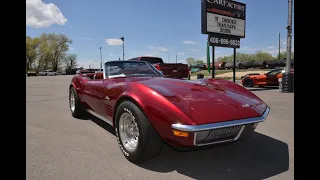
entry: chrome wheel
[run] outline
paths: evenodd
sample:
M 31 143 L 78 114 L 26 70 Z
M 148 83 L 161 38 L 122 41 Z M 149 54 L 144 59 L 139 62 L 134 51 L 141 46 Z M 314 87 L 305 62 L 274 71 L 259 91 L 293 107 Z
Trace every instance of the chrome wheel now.
M 139 131 L 136 121 L 135 123 L 134 117 L 130 114 L 126 112 L 125 112 L 120 116 L 119 123 L 119 132 L 121 141 L 124 147 L 127 151 L 132 152 L 136 150 L 138 143 Z
M 70 93 L 70 101 L 69 99 L 70 103 L 70 108 L 73 113 L 75 110 L 75 96 L 72 90 Z

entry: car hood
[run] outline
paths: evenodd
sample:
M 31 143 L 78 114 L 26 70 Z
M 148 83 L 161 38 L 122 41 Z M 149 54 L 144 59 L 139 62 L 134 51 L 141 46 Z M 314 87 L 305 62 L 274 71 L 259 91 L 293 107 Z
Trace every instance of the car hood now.
M 131 79 L 134 81 L 142 84 L 154 90 L 167 99 L 176 106 L 192 120 L 196 124 L 203 124 L 248 118 L 261 116 L 266 109 L 266 105 L 263 101 L 248 90 L 232 82 L 223 80 L 212 80 L 204 79 L 197 81 L 180 80 L 167 78 L 156 78 L 148 79 L 144 78 L 139 81 L 136 79 Z

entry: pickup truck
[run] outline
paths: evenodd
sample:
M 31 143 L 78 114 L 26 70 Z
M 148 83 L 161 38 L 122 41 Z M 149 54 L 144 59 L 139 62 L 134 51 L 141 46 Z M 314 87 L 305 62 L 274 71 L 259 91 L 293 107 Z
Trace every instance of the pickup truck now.
M 189 74 L 189 69 L 187 64 L 177 63 L 164 63 L 162 59 L 158 57 L 144 56 L 140 56 L 142 57 L 138 57 L 129 59 L 130 60 L 141 61 L 145 61 L 150 63 L 157 69 L 162 72 L 165 77 L 174 78 L 188 78 Z

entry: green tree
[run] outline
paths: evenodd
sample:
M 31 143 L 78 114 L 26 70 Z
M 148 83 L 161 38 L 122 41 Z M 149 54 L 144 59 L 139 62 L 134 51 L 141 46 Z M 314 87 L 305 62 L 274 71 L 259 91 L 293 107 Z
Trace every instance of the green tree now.
M 200 66 L 204 65 L 204 64 L 203 60 L 197 60 L 193 63 L 196 65 L 202 65 Z
M 280 60 L 286 59 L 286 52 L 284 51 L 280 53 Z M 291 59 L 294 59 L 294 52 L 291 52 Z M 279 53 L 276 58 L 278 61 L 279 57 Z
M 66 69 L 72 69 L 77 67 L 77 55 L 75 54 L 68 54 L 65 58 Z
M 41 40 L 40 51 L 41 56 L 39 60 L 39 66 L 45 69 L 49 68 L 50 67 L 53 71 L 57 71 L 62 64 L 63 60 L 65 59 L 66 53 L 67 52 L 69 48 L 69 44 L 71 44 L 72 40 L 65 35 L 63 34 L 48 33 L 50 34 L 43 33 L 40 37 Z
M 26 52 L 27 66 L 27 70 L 28 72 L 30 68 L 32 69 L 36 60 L 38 56 L 38 55 L 37 51 L 40 44 L 40 39 L 38 38 L 32 38 L 28 36 L 26 38 Z
M 232 62 L 233 61 L 233 57 L 232 59 L 233 56 L 225 56 L 221 58 L 221 62 Z
M 269 53 L 261 51 L 259 51 L 255 53 L 255 61 L 259 61 L 272 60 L 275 58 Z
M 195 63 L 195 59 L 191 57 L 190 57 L 186 59 L 186 62 L 189 66 L 194 64 Z

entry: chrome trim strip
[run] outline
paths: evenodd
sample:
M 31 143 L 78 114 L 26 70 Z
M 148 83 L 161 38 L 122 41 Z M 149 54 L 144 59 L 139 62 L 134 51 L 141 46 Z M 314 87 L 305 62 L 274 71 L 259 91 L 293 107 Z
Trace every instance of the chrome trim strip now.
M 270 111 L 270 107 L 268 105 L 265 111 L 262 116 L 258 117 L 243 119 L 230 121 L 224 122 L 215 123 L 199 125 L 189 125 L 177 124 L 173 124 L 170 126 L 174 129 L 189 132 L 194 132 L 208 130 L 233 126 L 242 125 L 253 123 L 263 122 L 267 117 Z
M 96 117 L 104 121 L 110 125 L 113 126 L 112 121 L 111 121 L 108 119 L 104 117 L 89 109 L 87 109 L 87 112 Z

